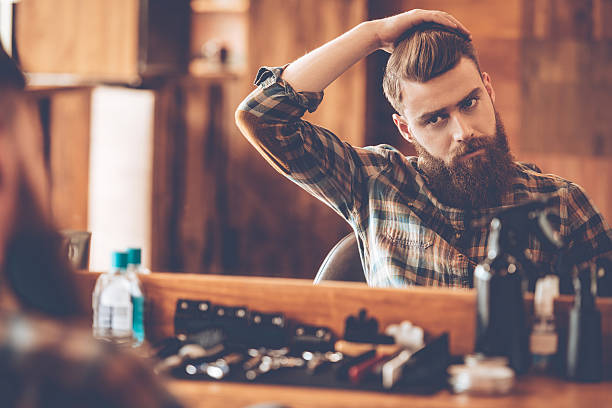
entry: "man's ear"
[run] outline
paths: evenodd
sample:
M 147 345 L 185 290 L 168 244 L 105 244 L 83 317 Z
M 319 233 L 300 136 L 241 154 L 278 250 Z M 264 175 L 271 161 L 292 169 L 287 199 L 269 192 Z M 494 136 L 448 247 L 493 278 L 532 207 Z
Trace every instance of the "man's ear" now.
M 494 90 L 492 86 L 491 78 L 487 72 L 482 72 L 481 77 L 486 90 L 490 97 L 493 103 L 495 102 L 495 94 Z
M 396 113 L 395 112 L 392 116 L 394 124 L 395 124 L 398 129 L 400 133 L 409 143 L 413 143 L 414 140 L 411 134 L 408 124 L 402 116 Z

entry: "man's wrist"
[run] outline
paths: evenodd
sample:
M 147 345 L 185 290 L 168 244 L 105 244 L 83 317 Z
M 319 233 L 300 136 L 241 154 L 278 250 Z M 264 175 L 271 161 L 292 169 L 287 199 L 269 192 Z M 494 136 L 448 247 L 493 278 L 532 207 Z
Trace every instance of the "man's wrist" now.
M 355 31 L 357 29 L 366 40 L 364 49 L 367 50 L 367 56 L 382 47 L 382 42 L 379 35 L 378 30 L 379 24 L 379 20 L 369 20 L 361 23 L 355 27 Z

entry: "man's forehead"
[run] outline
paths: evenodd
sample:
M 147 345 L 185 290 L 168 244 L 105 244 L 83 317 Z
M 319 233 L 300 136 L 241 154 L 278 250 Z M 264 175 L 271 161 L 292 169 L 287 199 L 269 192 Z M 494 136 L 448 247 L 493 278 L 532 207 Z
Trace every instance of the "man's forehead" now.
M 406 115 L 413 118 L 418 117 L 426 113 L 436 111 L 450 106 L 454 106 L 476 88 L 484 86 L 479 72 L 474 62 L 467 58 L 463 58 L 457 66 L 445 73 L 424 83 L 412 81 L 402 81 L 402 101 Z

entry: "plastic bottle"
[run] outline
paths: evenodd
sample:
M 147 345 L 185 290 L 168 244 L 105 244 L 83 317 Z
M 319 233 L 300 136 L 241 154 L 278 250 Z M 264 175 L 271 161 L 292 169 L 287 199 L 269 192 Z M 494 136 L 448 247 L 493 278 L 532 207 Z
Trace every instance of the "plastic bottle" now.
M 555 325 L 554 314 L 554 298 L 559 295 L 559 278 L 554 275 L 550 275 L 539 279 L 536 283 L 534 299 L 534 307 L 535 313 L 532 333 L 530 336 L 530 348 L 533 360 L 533 368 L 538 371 L 543 372 L 551 370 L 552 366 L 552 360 L 557 353 L 558 343 L 558 336 Z
M 95 338 L 121 344 L 133 344 L 133 306 L 131 296 L 131 284 L 127 277 L 127 252 L 112 252 L 112 266 L 109 272 L 102 274 L 98 279 L 92 296 L 93 318 L 93 334 Z
M 149 274 L 148 270 L 144 269 L 141 264 L 141 248 L 129 248 L 127 254 L 128 259 L 127 276 L 131 285 L 131 296 L 133 307 L 133 333 L 134 339 L 133 346 L 139 346 L 145 341 L 145 299 L 143 287 L 140 280 L 140 276 L 144 274 Z
M 127 253 L 128 251 L 128 270 L 132 270 L 137 273 L 137 275 L 150 275 L 150 270 L 144 267 L 141 262 L 141 252 L 142 254 L 141 248 L 128 248 Z

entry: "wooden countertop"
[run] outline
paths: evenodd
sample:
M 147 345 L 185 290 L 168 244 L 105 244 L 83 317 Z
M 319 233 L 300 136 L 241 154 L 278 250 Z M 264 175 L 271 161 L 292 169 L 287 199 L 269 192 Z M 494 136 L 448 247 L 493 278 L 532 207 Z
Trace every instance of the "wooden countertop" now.
M 548 377 L 526 376 L 519 380 L 512 394 L 505 396 L 476 396 L 453 394 L 445 390 L 431 396 L 366 392 L 300 387 L 279 386 L 182 380 L 174 380 L 170 382 L 170 390 L 178 396 L 190 407 L 224 408 L 243 407 L 258 403 L 274 401 L 295 408 L 310 407 L 325 408 L 350 407 L 354 408 L 429 407 L 468 407 L 472 408 L 519 407 L 525 408 L 550 406 L 556 408 L 573 407 L 612 407 L 612 381 L 594 384 L 579 384 Z

